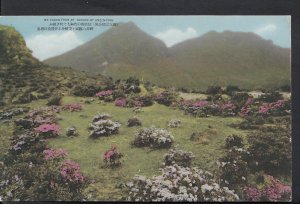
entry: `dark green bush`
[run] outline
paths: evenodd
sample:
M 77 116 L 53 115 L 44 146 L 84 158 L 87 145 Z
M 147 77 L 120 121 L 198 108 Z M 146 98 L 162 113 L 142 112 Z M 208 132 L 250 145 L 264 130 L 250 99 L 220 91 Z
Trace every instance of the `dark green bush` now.
M 225 139 L 225 148 L 229 149 L 230 148 L 235 147 L 233 146 L 240 148 L 238 147 L 242 147 L 244 146 L 243 142 L 243 138 L 237 135 L 234 134 L 229 136 Z
M 54 105 L 57 106 L 61 105 L 62 95 L 58 93 L 55 94 L 48 99 L 47 105 L 50 106 Z
M 266 93 L 264 94 L 259 97 L 259 101 L 260 100 L 267 103 L 275 102 L 279 100 L 283 100 L 283 98 L 282 94 L 281 94 L 277 91 L 272 91 L 274 92 Z
M 262 128 L 258 131 L 249 134 L 248 139 L 249 146 L 248 151 L 250 152 L 251 158 L 250 160 L 252 163 L 251 167 L 254 171 L 261 170 L 271 174 L 285 174 L 289 175 L 291 172 L 291 131 L 290 127 L 283 127 L 277 126 L 273 127 L 269 126 L 269 127 Z
M 206 91 L 207 95 L 208 94 L 214 95 L 222 92 L 222 90 L 221 86 L 213 85 L 214 86 L 209 86 Z

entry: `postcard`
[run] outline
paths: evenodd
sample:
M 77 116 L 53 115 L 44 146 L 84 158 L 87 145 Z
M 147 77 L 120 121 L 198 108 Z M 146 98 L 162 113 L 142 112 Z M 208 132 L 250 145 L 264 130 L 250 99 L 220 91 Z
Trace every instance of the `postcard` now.
M 153 201 L 226 202 L 247 201 L 251 202 L 270 201 L 275 202 L 292 201 L 291 147 L 291 16 L 178 16 L 0 16 L 0 201 L 122 201 L 145 202 Z

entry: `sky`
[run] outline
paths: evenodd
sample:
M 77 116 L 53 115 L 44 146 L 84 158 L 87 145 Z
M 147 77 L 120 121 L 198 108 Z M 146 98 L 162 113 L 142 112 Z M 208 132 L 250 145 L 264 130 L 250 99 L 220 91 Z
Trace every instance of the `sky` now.
M 37 31 L 38 27 L 48 26 L 52 22 L 70 22 L 70 18 L 75 20 L 72 22 L 87 22 L 81 20 L 84 19 L 96 23 L 104 19 L 106 22 L 119 23 L 132 21 L 145 32 L 160 39 L 169 47 L 185 40 L 198 37 L 210 31 L 222 32 L 226 30 L 244 32 L 253 32 L 268 40 L 272 40 L 274 44 L 287 48 L 291 48 L 291 20 L 290 16 L 0 16 L 0 24 L 13 26 L 16 30 L 20 32 L 25 39 L 27 46 L 33 51 L 33 55 L 39 59 L 44 60 L 51 57 L 59 55 L 87 42 L 110 28 L 110 26 L 94 26 L 93 30 L 85 31 L 68 30 L 58 31 Z

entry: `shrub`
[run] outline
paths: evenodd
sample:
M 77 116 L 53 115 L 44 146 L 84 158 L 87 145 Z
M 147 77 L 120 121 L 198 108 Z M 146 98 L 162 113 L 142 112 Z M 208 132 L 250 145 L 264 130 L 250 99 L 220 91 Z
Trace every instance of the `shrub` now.
M 101 90 L 101 87 L 99 86 L 94 85 L 90 84 L 85 84 L 83 83 L 79 85 L 76 85 L 73 89 L 72 93 L 76 96 L 83 96 L 90 97 L 95 96 L 95 94 Z
M 137 126 L 141 126 L 142 124 L 141 120 L 139 118 L 135 117 L 131 118 L 129 118 L 127 124 L 128 127 Z
M 113 93 L 113 91 L 111 90 L 104 90 L 106 91 L 101 91 L 96 93 L 96 96 L 101 100 L 103 100 L 108 97 L 112 95 Z
M 243 142 L 243 138 L 234 134 L 232 135 L 231 135 L 227 137 L 226 136 L 225 143 L 225 148 L 229 149 L 230 148 L 235 147 L 233 146 L 240 148 L 238 147 L 242 147 L 244 146 Z
M 68 155 L 67 151 L 63 149 L 53 149 L 49 148 L 51 149 L 46 149 L 43 151 L 45 160 L 56 159 L 63 158 Z
M 237 108 L 235 104 L 230 101 L 229 101 L 225 103 L 221 106 L 222 114 L 224 116 L 235 116 L 236 114 L 236 110 Z
M 176 128 L 181 126 L 181 120 L 177 119 L 173 119 L 169 121 L 168 126 L 168 127 L 175 128 Z
M 234 85 L 228 85 L 226 88 L 226 93 L 230 96 L 234 95 L 232 94 L 238 91 L 240 91 L 239 87 Z
M 145 128 L 141 129 L 135 134 L 135 138 L 132 144 L 138 147 L 148 146 L 152 148 L 163 148 L 170 147 L 173 142 L 174 138 L 172 134 L 166 130 L 161 128 L 149 127 L 151 128 Z
M 60 129 L 58 125 L 54 124 L 43 124 L 39 126 L 35 129 L 35 130 L 41 135 L 46 138 L 53 137 L 55 137 L 59 135 L 59 131 Z
M 158 176 L 154 176 L 152 179 L 147 179 L 143 176 L 138 175 L 134 177 L 132 182 L 128 182 L 126 185 L 128 190 L 128 194 L 127 201 L 150 202 L 164 202 L 169 201 L 174 202 L 179 201 L 190 202 L 195 201 L 201 202 L 218 201 L 218 202 L 225 201 L 235 201 L 239 199 L 237 195 L 226 187 L 220 187 L 217 183 L 212 177 L 213 175 L 208 172 L 202 170 L 195 167 L 194 168 L 184 167 L 174 164 L 175 165 L 165 167 L 161 170 L 162 174 Z
M 81 172 L 80 169 L 80 165 L 77 163 L 71 160 L 65 160 L 63 164 L 60 171 L 61 176 L 67 180 L 67 181 L 76 183 L 80 183 L 84 182 L 84 177 Z
M 177 93 L 169 91 L 165 91 L 159 94 L 155 97 L 155 101 L 157 101 L 157 103 L 162 104 L 166 106 L 170 106 L 172 103 L 176 102 L 178 95 Z
M 263 170 L 268 173 L 275 174 L 283 173 L 284 174 L 290 174 L 291 168 L 291 131 L 290 127 L 269 127 L 249 134 L 248 139 L 249 146 L 248 150 L 251 156 L 249 161 L 251 169 L 255 171 L 259 170 Z
M 269 103 L 274 102 L 279 100 L 283 100 L 283 98 L 282 94 L 281 94 L 277 91 L 272 91 L 274 92 L 267 93 L 260 96 L 259 99 L 260 100 L 264 102 Z
M 102 114 L 97 114 L 95 117 L 94 115 L 93 122 L 96 122 L 100 120 L 106 120 L 111 119 L 112 116 L 110 114 L 106 113 L 100 113 Z
M 78 134 L 75 126 L 72 126 L 68 128 L 66 134 L 68 136 L 77 136 L 77 134 Z
M 221 86 L 220 86 L 212 85 L 214 86 L 209 86 L 206 91 L 206 94 L 210 94 L 214 95 L 222 92 L 222 90 Z
M 54 105 L 59 106 L 61 103 L 62 96 L 60 94 L 56 94 L 52 96 L 48 99 L 48 101 L 47 105 L 49 106 Z
M 282 202 L 287 202 L 291 201 L 291 197 L 292 191 L 291 186 L 286 185 L 281 182 L 277 179 L 276 179 L 272 176 L 268 175 L 264 175 L 264 179 L 265 181 L 262 186 L 258 187 L 246 187 L 245 189 L 246 199 L 249 201 L 261 201 Z
M 226 151 L 224 156 L 217 161 L 217 162 L 219 169 L 219 175 L 221 183 L 221 186 L 227 186 L 241 193 L 240 191 L 247 185 L 247 177 L 249 173 L 248 164 L 246 161 L 249 156 L 249 152 L 242 148 L 238 148 L 234 145 L 233 147 Z
M 95 138 L 101 137 L 104 136 L 108 136 L 116 134 L 118 134 L 121 124 L 117 122 L 112 122 L 114 121 L 107 119 L 109 120 L 99 120 L 90 124 L 90 130 L 91 128 L 90 137 Z
M 186 167 L 190 167 L 192 163 L 192 161 L 195 157 L 193 153 L 191 152 L 184 151 L 178 148 L 178 146 L 177 146 L 174 148 L 169 150 L 169 151 L 164 157 L 164 164 L 167 166 L 175 164 L 175 163 L 181 166 Z
M 126 104 L 127 102 L 125 98 L 119 98 L 121 99 L 116 99 L 115 102 L 115 106 L 122 107 L 126 107 Z
M 112 145 L 111 149 L 106 151 L 103 155 L 103 161 L 108 165 L 111 167 L 116 167 L 121 165 L 121 161 L 120 160 L 124 155 L 122 153 L 118 152 L 117 147 L 113 146 Z

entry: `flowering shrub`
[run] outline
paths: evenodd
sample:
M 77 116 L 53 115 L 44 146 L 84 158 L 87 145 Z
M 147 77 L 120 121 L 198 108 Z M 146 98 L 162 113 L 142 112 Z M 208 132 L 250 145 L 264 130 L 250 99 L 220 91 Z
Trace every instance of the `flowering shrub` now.
M 78 103 L 74 103 L 72 104 L 67 104 L 63 106 L 63 110 L 70 110 L 71 112 L 76 111 L 81 111 L 82 109 L 82 105 Z
M 41 125 L 35 129 L 36 131 L 45 137 L 54 137 L 59 135 L 59 131 L 60 129 L 58 125 L 54 124 L 43 124 Z
M 168 127 L 175 128 L 176 128 L 181 126 L 181 120 L 177 119 L 173 119 L 169 121 L 168 126 Z
M 259 108 L 258 113 L 265 116 L 268 115 L 285 115 L 289 113 L 289 108 L 290 108 L 288 104 L 287 105 L 287 101 L 283 100 L 278 100 L 278 101 L 271 103 L 263 103 Z
M 241 147 L 245 146 L 243 144 L 243 139 L 239 136 L 232 134 L 234 135 L 231 135 L 225 138 L 225 148 L 229 149 L 230 148 L 235 147 L 233 146 L 237 147 Z
M 235 146 L 233 146 L 233 147 L 226 151 L 224 156 L 217 161 L 217 164 L 219 168 L 219 175 L 221 183 L 221 186 L 227 186 L 237 191 L 240 191 L 247 183 L 247 177 L 249 173 L 248 164 L 246 161 L 249 156 L 249 152 L 242 148 L 239 148 Z
M 261 187 L 246 187 L 245 189 L 246 199 L 250 201 L 265 201 L 280 202 L 278 201 L 284 202 L 291 201 L 291 196 L 292 190 L 290 186 L 284 184 L 277 179 L 269 175 L 264 175 L 264 179 L 265 181 L 263 186 Z
M 157 103 L 162 104 L 168 106 L 169 106 L 173 103 L 176 102 L 178 95 L 176 93 L 168 91 L 165 91 L 159 94 L 155 97 L 155 101 L 157 101 Z
M 81 172 L 80 169 L 80 165 L 77 163 L 71 160 L 68 160 L 64 161 L 63 165 L 62 165 L 60 173 L 62 177 L 71 182 L 84 182 L 84 177 Z
M 67 151 L 63 149 L 53 149 L 49 148 L 51 149 L 46 149 L 43 151 L 44 155 L 44 158 L 47 160 L 59 158 L 63 158 L 68 155 Z
M 133 140 L 133 145 L 137 146 L 138 147 L 148 146 L 152 148 L 161 148 L 170 147 L 174 140 L 174 138 L 172 134 L 166 130 L 161 128 L 149 127 L 151 128 L 143 128 L 136 132 L 134 142 Z
M 116 147 L 114 146 L 112 146 L 111 149 L 106 151 L 103 155 L 103 161 L 108 165 L 112 167 L 116 167 L 121 165 L 121 161 L 120 160 L 123 156 L 123 154 L 119 152 L 118 151 Z
M 125 98 L 118 98 L 120 99 L 116 99 L 115 102 L 115 106 L 122 107 L 126 107 L 126 104 L 127 102 Z
M 129 118 L 127 124 L 128 127 L 137 126 L 141 126 L 142 124 L 141 120 L 139 118 L 135 117 L 131 118 Z
M 121 124 L 117 122 L 113 122 L 112 120 L 99 120 L 95 122 L 94 122 L 91 124 L 90 125 L 91 132 L 90 133 L 90 137 L 95 138 L 101 137 L 104 136 L 109 136 L 114 134 L 118 134 L 119 129 L 121 125 Z
M 128 182 L 126 185 L 128 190 L 129 195 L 127 199 L 129 201 L 147 202 L 182 201 L 188 201 L 192 202 L 201 201 L 219 201 L 217 202 L 226 201 L 235 201 L 240 198 L 231 190 L 226 187 L 220 187 L 215 180 L 214 181 L 211 174 L 200 169 L 196 168 L 183 167 L 176 164 L 173 165 L 164 167 L 165 168 L 161 169 L 162 173 L 161 175 L 152 177 L 151 179 L 148 179 L 143 176 L 138 175 L 134 177 L 132 182 Z
M 184 151 L 178 148 L 178 146 L 177 146 L 174 148 L 169 150 L 169 151 L 164 157 L 164 164 L 167 166 L 171 165 L 176 163 L 177 164 L 184 167 L 190 167 L 192 163 L 192 161 L 195 157 L 193 153 L 191 152 Z
M 105 91 L 101 91 L 96 93 L 96 96 L 99 97 L 100 100 L 103 100 L 107 97 L 112 95 L 113 93 L 113 91 L 111 90 L 107 90 Z
M 193 103 L 193 106 L 196 107 L 201 107 L 199 108 L 207 106 L 209 103 L 206 101 L 195 101 L 197 102 Z
M 24 118 L 22 118 L 15 120 L 15 124 L 24 128 L 25 129 L 30 129 L 34 127 L 37 127 L 41 125 L 46 123 L 50 124 L 51 123 L 55 123 L 57 119 L 56 117 L 56 113 L 60 112 L 60 107 L 56 106 L 52 106 L 48 107 L 40 107 L 40 108 L 29 111 Z
M 229 101 L 229 102 L 223 104 L 221 107 L 222 114 L 225 116 L 235 116 L 236 114 L 236 107 L 237 109 L 236 105 Z
M 76 127 L 72 126 L 68 128 L 66 134 L 68 136 L 76 136 L 77 134 L 77 132 Z
M 44 140 L 37 136 L 33 132 L 25 131 L 19 135 L 17 135 L 12 139 L 11 144 L 9 148 L 10 153 L 14 155 L 15 155 L 19 154 L 30 149 L 35 149 L 35 151 L 40 150 L 38 149 L 43 149 L 45 145 L 44 142 Z
M 100 120 L 106 120 L 111 119 L 112 116 L 110 114 L 106 113 L 100 113 L 102 114 L 97 114 L 95 117 L 94 115 L 93 122 L 96 122 Z

